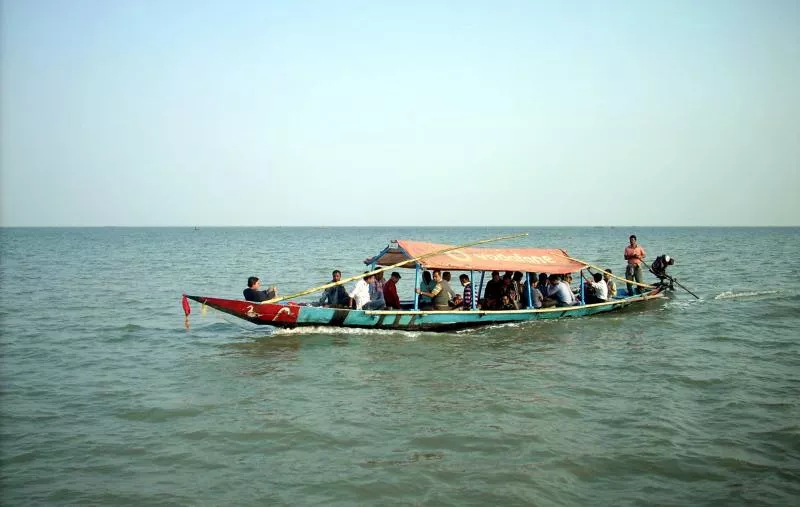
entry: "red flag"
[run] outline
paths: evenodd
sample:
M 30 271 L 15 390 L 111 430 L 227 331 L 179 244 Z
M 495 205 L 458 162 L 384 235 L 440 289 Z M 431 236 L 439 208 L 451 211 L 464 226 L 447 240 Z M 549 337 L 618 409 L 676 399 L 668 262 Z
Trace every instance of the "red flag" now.
M 191 308 L 187 298 L 185 294 L 184 293 L 182 300 L 182 306 L 185 313 L 185 316 L 189 316 L 191 312 Z

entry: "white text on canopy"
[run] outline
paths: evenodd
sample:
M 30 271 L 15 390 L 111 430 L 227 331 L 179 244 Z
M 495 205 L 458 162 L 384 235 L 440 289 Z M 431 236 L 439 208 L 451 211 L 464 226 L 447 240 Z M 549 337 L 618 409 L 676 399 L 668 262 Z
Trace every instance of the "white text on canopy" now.
M 485 261 L 508 262 L 514 262 L 537 265 L 546 264 L 556 264 L 556 260 L 549 255 L 539 256 L 523 256 L 516 253 L 509 255 L 500 253 L 496 254 L 485 253 L 471 255 L 463 251 L 452 251 L 443 253 L 456 261 L 468 263 L 473 257 Z

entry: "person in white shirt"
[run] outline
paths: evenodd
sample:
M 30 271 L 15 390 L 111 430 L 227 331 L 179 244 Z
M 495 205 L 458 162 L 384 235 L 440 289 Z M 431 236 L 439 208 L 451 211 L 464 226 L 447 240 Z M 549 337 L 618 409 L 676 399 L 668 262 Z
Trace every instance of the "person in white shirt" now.
M 593 278 L 586 281 L 586 286 L 588 289 L 588 293 L 586 296 L 586 304 L 593 304 L 606 302 L 608 298 L 608 287 L 601 273 L 591 273 Z
M 383 307 L 383 301 L 370 301 L 370 285 L 375 275 L 370 275 L 364 277 L 357 282 L 352 292 L 349 293 L 351 307 L 355 301 L 355 308 L 358 310 L 369 310 L 378 309 Z

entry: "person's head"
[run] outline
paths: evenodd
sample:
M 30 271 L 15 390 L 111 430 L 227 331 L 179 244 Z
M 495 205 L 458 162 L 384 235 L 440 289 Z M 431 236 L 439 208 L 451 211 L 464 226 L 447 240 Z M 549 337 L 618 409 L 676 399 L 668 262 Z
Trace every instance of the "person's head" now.
M 382 271 L 380 272 L 379 272 L 374 275 L 376 280 L 381 281 L 379 280 L 383 280 L 384 276 L 384 272 Z
M 568 284 L 572 282 L 573 278 L 571 274 L 569 273 L 568 273 L 563 276 L 563 280 Z
M 456 306 L 461 306 L 463 302 L 463 299 L 461 295 L 457 294 L 453 297 L 453 305 Z
M 260 281 L 258 277 L 252 276 L 248 278 L 247 283 L 248 288 L 252 288 L 257 289 L 260 285 Z
M 631 247 L 635 247 L 637 244 L 637 239 L 636 235 L 632 235 L 629 237 L 630 245 Z
M 521 272 L 517 271 L 513 273 L 513 280 L 517 281 L 518 282 L 522 280 L 523 276 L 523 275 Z
M 439 282 L 442 280 L 442 273 L 440 270 L 436 269 L 434 269 L 432 274 L 433 278 L 434 281 Z
M 506 285 L 506 286 L 511 284 L 511 282 L 512 278 L 510 274 L 506 273 L 503 277 L 503 284 Z
M 539 284 L 542 285 L 546 284 L 548 279 L 548 275 L 546 273 L 543 273 L 539 274 Z
M 600 273 L 594 273 L 593 276 L 595 282 L 599 282 L 603 280 L 603 275 Z
M 510 303 L 510 298 L 508 294 L 503 294 L 502 299 L 502 303 L 505 305 Z
M 469 279 L 468 275 L 464 274 L 459 275 L 459 279 L 462 285 L 464 286 L 468 284 L 469 283 Z
M 429 283 L 431 282 L 432 278 L 430 271 L 425 270 L 422 274 L 422 278 L 424 282 Z
M 603 278 L 606 280 L 610 279 L 612 277 L 609 275 L 613 274 L 612 270 L 608 268 L 606 270 L 605 268 L 605 273 L 603 274 Z
M 675 263 L 675 259 L 669 256 L 670 255 L 665 255 L 664 258 L 665 263 L 668 265 L 672 265 Z
M 337 282 L 341 280 L 341 272 L 338 270 L 334 270 L 332 273 L 332 277 L 333 281 Z
M 451 280 L 451 273 L 448 271 L 446 271 L 442 273 L 442 279 L 448 282 Z
M 492 271 L 491 276 L 493 281 L 499 281 L 500 277 L 499 271 Z
M 394 281 L 395 283 L 401 279 L 401 275 L 397 272 L 392 272 L 390 279 Z
M 548 282 L 552 285 L 553 285 L 557 284 L 560 280 L 560 276 L 557 274 L 550 274 L 548 278 Z
M 374 278 L 374 274 L 369 274 L 368 275 L 369 271 L 366 271 L 364 277 L 363 275 L 363 280 L 367 282 L 371 282 Z
M 513 274 L 513 272 L 511 271 L 506 271 L 504 275 L 505 276 L 512 276 Z

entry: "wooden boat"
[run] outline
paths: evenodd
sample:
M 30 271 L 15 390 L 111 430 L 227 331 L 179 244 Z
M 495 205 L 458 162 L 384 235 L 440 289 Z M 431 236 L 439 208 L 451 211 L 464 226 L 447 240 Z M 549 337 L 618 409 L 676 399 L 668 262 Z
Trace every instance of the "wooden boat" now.
M 493 271 L 519 271 L 525 273 L 546 273 L 553 274 L 580 273 L 590 265 L 570 257 L 561 249 L 460 247 L 406 240 L 396 240 L 377 255 L 364 261 L 373 268 L 380 266 L 379 270 L 401 267 L 414 269 L 416 273 L 415 287 L 419 286 L 421 269 L 435 269 L 469 273 L 474 288 L 475 273 L 481 273 L 481 281 L 476 290 L 471 310 L 455 310 L 439 311 L 419 309 L 417 296 L 412 300 L 403 302 L 401 310 L 363 310 L 321 307 L 306 303 L 290 302 L 264 302 L 260 303 L 220 298 L 188 295 L 183 296 L 220 311 L 256 324 L 288 328 L 308 326 L 325 326 L 355 328 L 446 331 L 488 325 L 539 320 L 590 316 L 642 304 L 649 300 L 663 298 L 666 287 L 662 285 L 648 286 L 642 294 L 627 295 L 623 287 L 619 288 L 618 296 L 603 303 L 537 309 L 529 308 L 517 310 L 482 310 L 477 308 L 485 273 Z M 189 313 L 188 304 L 184 298 L 184 309 Z M 364 276 L 359 276 L 340 281 L 341 283 Z M 319 290 L 333 284 L 315 288 Z

